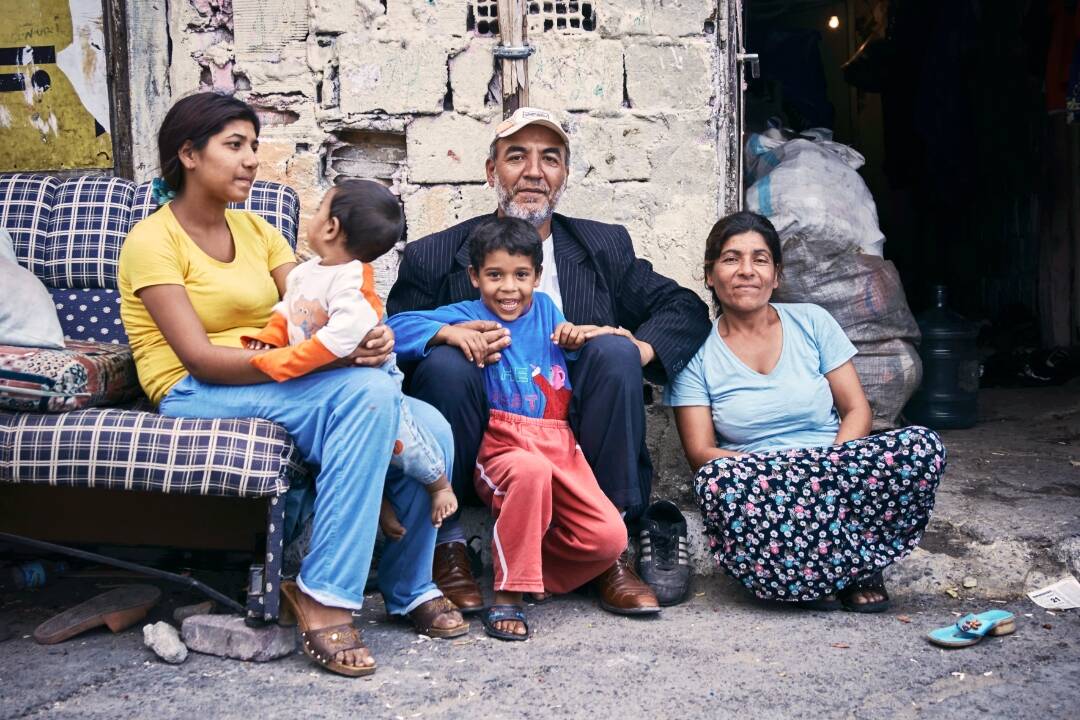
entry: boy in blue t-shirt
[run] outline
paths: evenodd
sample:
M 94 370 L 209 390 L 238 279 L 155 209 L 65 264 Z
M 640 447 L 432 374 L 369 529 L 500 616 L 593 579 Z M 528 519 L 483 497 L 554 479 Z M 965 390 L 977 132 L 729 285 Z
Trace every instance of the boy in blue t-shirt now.
M 387 320 L 395 334 L 397 355 L 404 361 L 419 360 L 438 344 L 454 345 L 483 370 L 491 410 L 487 429 L 477 457 L 475 483 L 480 497 L 490 506 L 496 519 L 493 534 L 495 604 L 485 610 L 483 621 L 487 633 L 500 639 L 523 640 L 529 635 L 521 593 L 569 592 L 608 570 L 627 546 L 627 536 L 621 516 L 600 488 L 567 422 L 571 393 L 565 350 L 572 355 L 591 337 L 622 332 L 611 327 L 577 326 L 569 323 L 547 295 L 536 291 L 542 270 L 542 245 L 534 226 L 515 218 L 495 218 L 475 226 L 470 236 L 470 276 L 482 299 L 462 302 L 427 311 L 404 312 Z M 482 332 L 457 325 L 470 320 L 493 320 L 510 330 L 511 344 L 501 352 L 501 361 L 485 367 L 487 346 Z

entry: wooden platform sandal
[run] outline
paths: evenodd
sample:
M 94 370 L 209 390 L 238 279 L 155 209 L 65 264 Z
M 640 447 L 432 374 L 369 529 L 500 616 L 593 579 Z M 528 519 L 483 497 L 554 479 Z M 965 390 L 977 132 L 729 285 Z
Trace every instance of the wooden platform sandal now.
M 299 624 L 303 652 L 316 664 L 331 672 L 349 677 L 359 677 L 373 674 L 377 670 L 377 665 L 365 666 L 349 665 L 334 659 L 337 654 L 344 651 L 368 648 L 363 642 L 361 632 L 350 623 L 343 624 L 311 630 L 303 611 L 299 596 L 302 592 L 294 581 L 286 581 L 281 584 L 282 610 L 281 619 L 283 624 Z

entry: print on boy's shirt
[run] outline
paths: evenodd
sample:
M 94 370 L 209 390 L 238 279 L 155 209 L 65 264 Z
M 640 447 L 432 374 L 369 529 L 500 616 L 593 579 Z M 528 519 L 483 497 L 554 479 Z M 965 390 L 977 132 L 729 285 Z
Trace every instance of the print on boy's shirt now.
M 328 311 L 319 301 L 300 296 L 294 300 L 289 310 L 289 321 L 303 332 L 305 339 L 311 339 L 315 333 L 326 325 L 329 319 Z
M 542 418 L 548 419 L 568 419 L 569 406 L 572 395 L 565 368 L 559 365 L 551 366 L 551 381 L 544 377 L 539 367 L 534 367 L 532 374 L 533 381 L 540 389 L 546 400 L 546 404 Z
M 566 369 L 559 365 L 550 366 L 551 381 L 546 378 L 539 367 L 535 366 L 528 372 L 528 376 L 540 393 L 522 393 L 520 384 L 509 392 L 503 392 L 504 387 L 493 389 L 489 402 L 495 407 L 546 419 L 567 419 L 572 393 L 568 387 Z M 517 383 L 524 383 L 525 368 L 496 368 L 502 380 L 513 380 Z M 542 407 L 540 404 L 542 397 L 545 402 Z

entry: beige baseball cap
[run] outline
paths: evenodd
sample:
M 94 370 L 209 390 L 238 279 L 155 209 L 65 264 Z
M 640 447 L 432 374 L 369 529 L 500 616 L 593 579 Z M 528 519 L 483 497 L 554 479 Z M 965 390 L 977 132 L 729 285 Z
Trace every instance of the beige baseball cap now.
M 568 136 L 558 122 L 554 114 L 546 110 L 530 107 L 520 107 L 510 117 L 502 121 L 496 128 L 492 144 L 498 140 L 511 136 L 527 126 L 533 124 L 542 126 L 552 130 L 560 137 L 568 149 L 570 144 Z

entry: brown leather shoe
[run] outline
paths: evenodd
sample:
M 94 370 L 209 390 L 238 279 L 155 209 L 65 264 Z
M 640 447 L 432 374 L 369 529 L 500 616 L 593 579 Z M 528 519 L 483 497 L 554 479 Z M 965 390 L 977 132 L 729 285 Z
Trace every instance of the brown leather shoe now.
M 437 545 L 434 552 L 433 571 L 434 582 L 448 599 L 455 604 L 462 613 L 476 612 L 484 608 L 484 603 L 482 593 L 471 572 L 469 560 L 465 544 L 461 542 L 452 542 Z
M 662 611 L 657 598 L 651 589 L 634 571 L 628 552 L 624 552 L 616 561 L 614 565 L 594 580 L 594 586 L 600 595 L 600 604 L 603 609 L 616 614 L 631 615 L 653 614 Z

